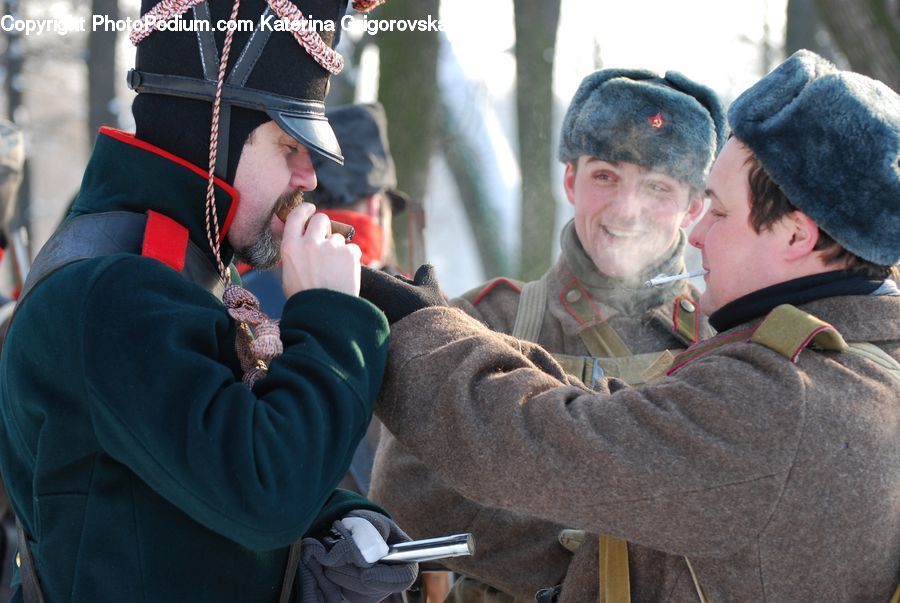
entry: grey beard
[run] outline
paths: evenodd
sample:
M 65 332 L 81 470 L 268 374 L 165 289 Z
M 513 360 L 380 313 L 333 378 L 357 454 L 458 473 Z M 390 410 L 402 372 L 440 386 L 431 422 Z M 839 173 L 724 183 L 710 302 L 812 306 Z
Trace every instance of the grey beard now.
M 249 265 L 254 269 L 265 270 L 271 268 L 276 265 L 280 258 L 280 242 L 276 241 L 267 224 L 260 232 L 253 244 L 246 248 L 235 250 L 235 256 L 241 261 Z
M 266 270 L 275 266 L 280 259 L 280 241 L 276 240 L 270 229 L 271 218 L 285 205 L 298 205 L 303 199 L 303 191 L 293 191 L 281 195 L 275 204 L 270 214 L 261 226 L 259 233 L 252 245 L 243 249 L 235 249 L 235 255 L 237 259 L 249 265 L 255 269 Z M 299 200 L 294 199 L 299 195 Z

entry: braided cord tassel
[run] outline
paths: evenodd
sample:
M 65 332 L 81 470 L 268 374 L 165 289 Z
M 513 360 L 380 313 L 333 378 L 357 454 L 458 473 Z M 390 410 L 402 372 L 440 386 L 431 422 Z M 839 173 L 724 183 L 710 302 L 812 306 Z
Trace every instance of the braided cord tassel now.
M 215 257 L 220 275 L 226 287 L 222 298 L 230 316 L 239 323 L 235 341 L 236 350 L 243 373 L 243 382 L 251 389 L 255 382 L 266 375 L 268 370 L 266 362 L 283 352 L 278 323 L 271 320 L 261 311 L 258 300 L 252 293 L 233 283 L 221 257 L 221 238 L 215 200 L 215 179 L 214 172 L 217 159 L 222 90 L 233 38 L 234 29 L 229 28 L 225 38 L 217 76 L 217 88 L 212 110 L 207 194 L 206 199 L 206 230 L 208 241 Z M 240 0 L 235 0 L 229 21 L 235 22 L 238 12 Z M 251 327 L 259 329 L 255 337 Z

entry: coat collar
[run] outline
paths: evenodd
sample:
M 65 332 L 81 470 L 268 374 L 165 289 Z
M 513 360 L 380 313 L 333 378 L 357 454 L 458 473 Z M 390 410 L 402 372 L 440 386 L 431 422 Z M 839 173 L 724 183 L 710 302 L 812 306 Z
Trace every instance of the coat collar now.
M 83 177 L 81 188 L 70 212 L 70 216 L 111 211 L 128 211 L 140 213 L 152 210 L 169 217 L 188 229 L 190 240 L 214 259 L 206 234 L 205 219 L 205 203 L 208 172 L 160 148 L 140 140 L 133 135 L 113 128 L 102 127 Z M 215 183 L 216 208 L 220 225 L 220 235 L 222 260 L 227 266 L 233 254 L 225 239 L 239 202 L 239 194 L 232 186 L 217 177 Z

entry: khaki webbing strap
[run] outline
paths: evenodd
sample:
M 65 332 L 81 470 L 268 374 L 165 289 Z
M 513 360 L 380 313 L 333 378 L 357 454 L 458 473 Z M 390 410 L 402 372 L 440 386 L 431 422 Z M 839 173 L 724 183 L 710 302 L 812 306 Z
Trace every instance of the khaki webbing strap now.
M 595 323 L 579 332 L 580 337 L 591 355 L 601 357 L 622 357 L 632 355 L 626 344 L 610 325 L 606 322 Z
M 679 296 L 675 301 L 673 319 L 673 323 L 677 332 L 686 340 L 696 344 L 699 339 L 699 319 L 695 302 L 686 296 Z
M 551 354 L 560 365 L 566 373 L 577 377 L 587 386 L 593 388 L 598 380 L 607 372 L 598 359 L 588 356 L 576 356 L 561 354 Z
M 791 305 L 783 304 L 772 310 L 755 330 L 750 339 L 751 342 L 763 345 L 777 352 L 795 363 L 800 353 L 811 343 L 820 349 L 832 351 L 844 351 L 848 348 L 846 342 L 833 326 Z
M 688 558 L 684 557 L 686 563 L 690 573 L 700 602 L 703 603 L 711 603 L 711 601 L 703 589 L 691 564 Z
M 852 353 L 865 358 L 881 366 L 890 373 L 894 379 L 900 382 L 900 363 L 876 345 L 866 342 L 849 342 L 847 352 Z
M 890 603 L 900 603 L 900 586 L 899 584 L 893 595 L 890 601 Z
M 627 541 L 607 536 L 600 536 L 599 545 L 599 603 L 630 603 L 630 579 L 629 574 Z
M 18 551 L 16 557 L 16 563 L 20 570 L 23 599 L 24 603 L 44 603 L 44 599 L 37 574 L 27 536 L 20 521 L 16 517 L 16 522 L 18 546 Z
M 279 599 L 279 603 L 287 603 L 291 600 L 298 567 L 300 561 L 301 545 L 301 541 L 298 540 L 291 545 L 286 565 Z
M 537 343 L 547 305 L 547 274 L 541 279 L 527 283 L 523 286 L 520 296 L 516 319 L 511 335 L 515 338 Z

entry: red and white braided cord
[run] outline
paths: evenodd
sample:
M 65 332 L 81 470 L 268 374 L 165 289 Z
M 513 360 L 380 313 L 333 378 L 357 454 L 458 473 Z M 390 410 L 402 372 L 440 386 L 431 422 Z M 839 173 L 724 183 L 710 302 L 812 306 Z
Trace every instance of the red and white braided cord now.
M 204 0 L 162 0 L 137 21 L 129 38 L 133 45 L 137 45 L 141 41 L 159 28 L 161 23 L 177 17 Z
M 344 59 L 338 52 L 325 43 L 296 5 L 287 0 L 267 0 L 268 4 L 279 18 L 285 22 L 290 32 L 305 51 L 320 65 L 332 74 L 340 73 L 344 65 Z M 160 28 L 161 23 L 179 16 L 204 0 L 162 0 L 137 21 L 134 29 L 129 38 L 135 46 L 152 33 Z M 236 21 L 236 13 L 232 12 L 231 22 Z
M 217 76 L 217 86 L 212 108 L 212 116 L 209 158 L 208 184 L 206 200 L 206 229 L 209 242 L 215 256 L 221 277 L 226 284 L 230 282 L 230 274 L 226 269 L 221 259 L 220 252 L 220 235 L 215 196 L 214 173 L 217 159 L 220 113 L 222 92 L 225 79 L 225 74 L 233 39 L 234 29 L 230 28 L 226 34 Z M 240 0 L 235 0 L 230 17 L 231 22 L 235 20 L 238 12 Z
M 276 14 L 280 18 L 289 26 L 289 30 L 297 41 L 316 62 L 332 74 L 340 73 L 344 65 L 344 60 L 342 56 L 323 41 L 321 37 L 314 29 L 300 10 L 288 0 L 267 0 L 268 4 Z M 298 21 L 303 23 L 298 27 L 293 25 Z

